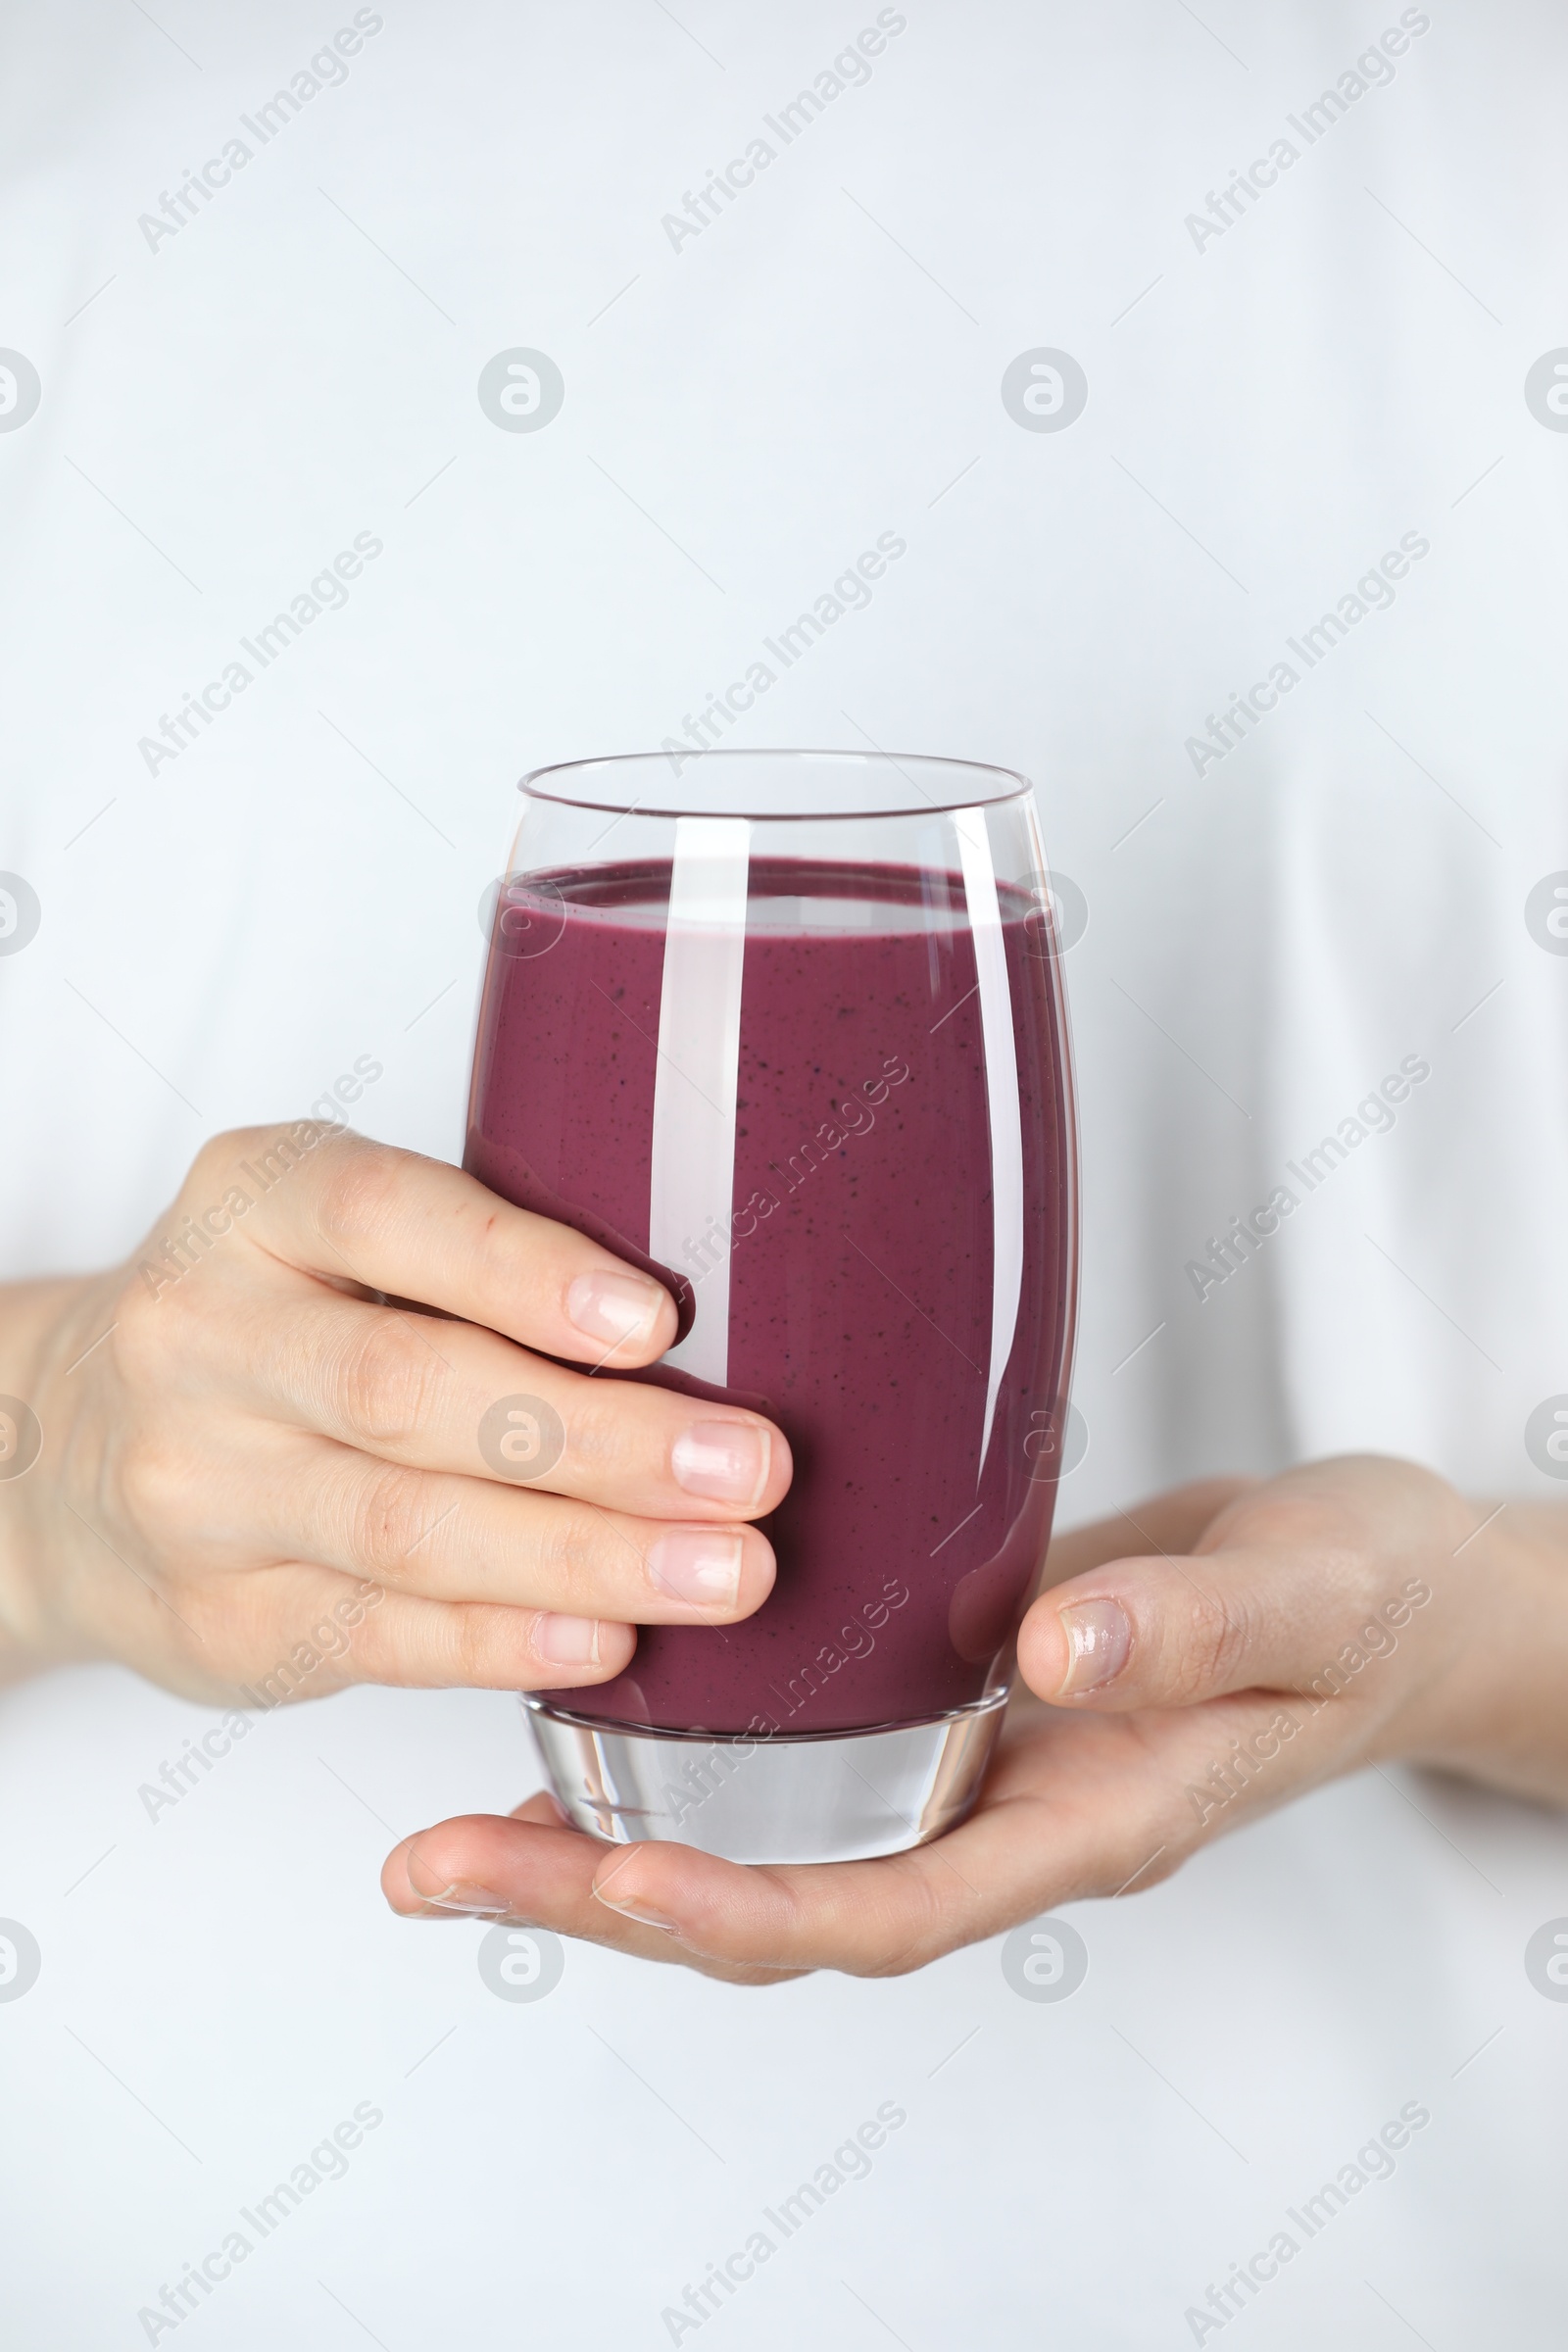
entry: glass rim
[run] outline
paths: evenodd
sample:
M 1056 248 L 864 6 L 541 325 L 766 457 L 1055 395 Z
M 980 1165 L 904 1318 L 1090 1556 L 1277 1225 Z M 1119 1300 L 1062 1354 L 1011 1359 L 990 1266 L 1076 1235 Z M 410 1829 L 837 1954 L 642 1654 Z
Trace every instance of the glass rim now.
M 621 816 L 637 814 L 656 817 L 733 815 L 761 823 L 860 823 L 906 816 L 954 813 L 964 808 L 1001 807 L 1029 797 L 1034 784 L 1020 772 L 991 763 L 941 755 L 802 747 L 726 748 L 684 751 L 680 768 L 694 762 L 741 769 L 749 765 L 822 762 L 902 775 L 918 797 L 905 804 L 799 809 L 700 806 L 680 790 L 680 769 L 676 768 L 668 790 L 656 798 L 650 791 L 631 799 L 545 787 L 573 778 L 671 763 L 667 751 L 609 755 L 553 763 L 526 772 L 515 789 L 531 799 Z M 952 791 L 940 799 L 925 792 L 909 770 L 986 781 L 990 789 Z

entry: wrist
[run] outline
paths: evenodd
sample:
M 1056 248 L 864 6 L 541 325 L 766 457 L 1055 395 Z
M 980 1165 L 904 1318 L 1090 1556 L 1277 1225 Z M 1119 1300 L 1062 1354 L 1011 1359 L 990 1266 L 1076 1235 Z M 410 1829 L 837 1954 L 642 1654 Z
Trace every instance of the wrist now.
M 80 1652 L 60 1624 L 60 1510 L 62 1479 L 77 1400 L 67 1384 L 72 1374 L 81 1381 L 77 1361 L 108 1323 L 114 1288 L 101 1277 L 49 1279 L 8 1286 L 0 1294 L 0 1393 L 24 1409 L 1 1408 L 17 1426 L 16 1450 L 0 1466 L 0 1683 L 13 1682 Z
M 1447 1622 L 1446 1664 L 1420 1694 L 1398 1751 L 1411 1761 L 1459 1773 L 1519 1795 L 1555 1805 L 1568 1800 L 1568 1508 L 1515 1501 L 1506 1504 L 1432 1575 L 1435 1597 Z M 1496 1506 L 1483 1502 L 1473 1506 L 1478 1524 Z

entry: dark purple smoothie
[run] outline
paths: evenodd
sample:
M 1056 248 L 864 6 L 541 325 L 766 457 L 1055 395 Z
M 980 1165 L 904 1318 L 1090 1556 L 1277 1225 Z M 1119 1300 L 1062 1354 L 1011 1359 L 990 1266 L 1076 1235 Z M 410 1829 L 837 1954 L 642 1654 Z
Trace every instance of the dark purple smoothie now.
M 649 1258 L 652 1140 L 669 862 L 552 874 L 525 953 L 511 953 L 498 930 L 485 986 L 465 1166 L 505 1199 L 572 1225 L 662 1278 L 685 1305 L 720 1250 L 729 1265 L 729 1387 L 717 1392 L 667 1366 L 637 1377 L 764 1411 L 786 1431 L 796 1465 L 791 1492 L 763 1526 L 778 1554 L 777 1586 L 757 1616 L 729 1628 L 643 1628 L 630 1669 L 612 1683 L 551 1694 L 552 1704 L 607 1722 L 719 1733 L 805 1733 L 919 1721 L 973 1703 L 994 1688 L 1046 1548 L 1055 1489 L 1053 1440 L 1070 1323 L 1069 1132 L 1054 992 L 1058 982 L 1031 899 L 1000 887 L 1021 1114 L 1023 1267 L 1019 1310 L 982 1461 L 992 1333 L 993 1221 L 990 1119 L 975 949 L 957 874 L 754 858 L 745 950 L 731 1228 L 699 1237 L 684 1267 Z

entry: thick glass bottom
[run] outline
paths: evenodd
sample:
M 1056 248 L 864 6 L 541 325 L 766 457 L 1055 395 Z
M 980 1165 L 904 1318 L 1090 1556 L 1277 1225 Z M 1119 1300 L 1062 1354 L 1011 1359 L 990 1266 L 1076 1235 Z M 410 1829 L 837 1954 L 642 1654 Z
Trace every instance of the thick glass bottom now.
M 868 1859 L 908 1851 L 954 1829 L 973 1808 L 1001 1728 L 1005 1692 L 927 1722 L 821 1735 L 759 1738 L 629 1729 L 571 1715 L 529 1693 L 522 1702 L 553 1791 L 575 1827 L 614 1843 L 671 1840 L 736 1863 L 798 1864 Z

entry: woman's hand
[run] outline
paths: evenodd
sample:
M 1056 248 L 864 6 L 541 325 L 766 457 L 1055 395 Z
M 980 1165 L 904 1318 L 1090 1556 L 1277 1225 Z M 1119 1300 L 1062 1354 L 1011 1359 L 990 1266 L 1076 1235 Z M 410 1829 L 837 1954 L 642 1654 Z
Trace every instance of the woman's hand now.
M 0 1487 L 0 1625 L 12 1673 L 71 1658 L 116 1658 L 186 1696 L 313 1697 L 351 1682 L 538 1689 L 599 1683 L 624 1670 L 639 1622 L 727 1624 L 757 1609 L 774 1581 L 772 1547 L 749 1521 L 776 1505 L 792 1475 L 787 1443 L 761 1416 L 602 1375 L 654 1362 L 675 1339 L 676 1311 L 667 1291 L 569 1229 L 505 1203 L 459 1170 L 303 1121 L 219 1137 L 200 1153 L 173 1207 L 126 1267 L 87 1282 L 25 1285 L 9 1294 L 0 1386 L 37 1418 L 42 1450 L 17 1475 L 33 1423 L 24 1421 Z
M 564 1826 L 551 1798 L 537 1795 L 510 1819 L 470 1816 L 419 1834 L 388 1858 L 382 1886 L 398 1912 L 424 1917 L 476 1911 L 559 1930 L 739 1982 L 765 1983 L 819 1967 L 868 1975 L 900 1973 L 1073 1899 L 1147 1888 L 1222 1832 L 1341 1773 L 1400 1757 L 1434 1763 L 1549 1802 L 1568 1798 L 1568 1527 L 1556 1508 L 1472 1506 L 1440 1478 L 1402 1461 L 1359 1456 L 1309 1465 L 1260 1485 L 1229 1481 L 1179 1490 L 1057 1540 L 1051 1553 L 1052 1584 L 1027 1613 L 1018 1643 L 1024 1681 L 977 1812 L 933 1845 L 889 1860 L 821 1867 L 741 1869 L 669 1842 L 612 1847 Z

